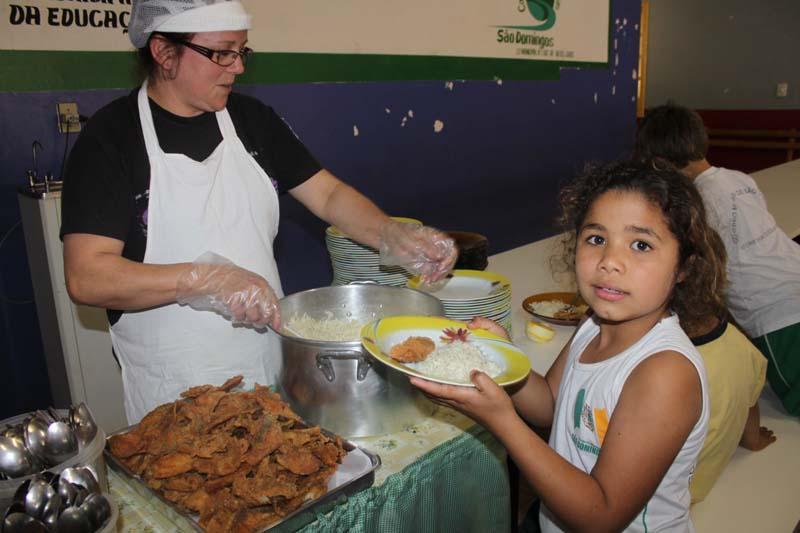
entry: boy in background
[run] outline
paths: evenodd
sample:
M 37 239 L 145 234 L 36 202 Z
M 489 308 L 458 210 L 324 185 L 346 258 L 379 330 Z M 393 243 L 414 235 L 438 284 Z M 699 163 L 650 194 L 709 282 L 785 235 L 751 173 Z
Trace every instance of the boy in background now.
M 791 357 L 791 348 L 785 348 L 777 358 L 770 350 L 776 333 L 785 340 L 798 339 L 797 318 L 785 333 L 782 327 L 774 328 L 782 321 L 769 319 L 794 306 L 789 301 L 781 303 L 781 297 L 750 298 L 752 293 L 766 290 L 770 295 L 778 284 L 767 277 L 774 268 L 783 273 L 783 257 L 772 259 L 750 238 L 741 243 L 743 235 L 766 235 L 762 240 L 777 240 L 777 247 L 771 243 L 767 249 L 784 249 L 786 239 L 768 212 L 761 193 L 751 178 L 741 173 L 711 166 L 706 159 L 708 140 L 704 124 L 698 114 L 688 109 L 670 104 L 651 109 L 640 125 L 636 145 L 637 157 L 658 166 L 673 166 L 694 181 L 705 203 L 710 224 L 720 234 L 713 246 L 721 258 L 727 256 L 728 296 L 731 315 L 757 339 L 759 350 L 734 325 L 727 322 L 725 309 L 719 309 L 704 321 L 696 323 L 687 333 L 703 358 L 708 378 L 711 411 L 708 434 L 690 484 L 692 503 L 702 501 L 710 491 L 738 446 L 754 451 L 764 448 L 776 440 L 772 432 L 761 425 L 758 401 L 767 373 L 774 388 L 787 407 L 798 404 L 792 402 L 792 388 L 780 376 L 788 364 L 794 368 L 794 394 L 797 394 L 798 373 L 797 356 Z M 777 307 L 761 318 L 758 311 L 773 304 Z M 766 255 L 763 265 L 748 259 Z M 762 353 L 771 357 L 769 364 Z M 774 274 L 773 279 L 787 276 Z
M 710 165 L 706 159 L 708 137 L 701 117 L 695 111 L 670 103 L 649 111 L 640 124 L 636 141 L 637 156 L 656 165 L 671 165 L 693 180 L 704 201 L 711 226 L 717 231 L 724 243 L 728 258 L 727 269 L 729 288 L 727 297 L 729 310 L 736 322 L 752 340 L 768 360 L 767 379 L 788 412 L 800 417 L 800 247 L 781 230 L 768 210 L 763 195 L 752 178 L 744 173 Z

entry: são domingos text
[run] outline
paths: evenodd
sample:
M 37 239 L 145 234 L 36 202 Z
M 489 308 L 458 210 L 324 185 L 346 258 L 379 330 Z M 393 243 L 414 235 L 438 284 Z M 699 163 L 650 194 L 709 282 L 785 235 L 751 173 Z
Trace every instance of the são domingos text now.
M 518 31 L 513 32 L 505 29 L 501 29 L 497 31 L 496 42 L 511 44 L 519 44 L 531 46 L 537 46 L 542 48 L 554 46 L 554 38 L 536 34 L 525 33 Z

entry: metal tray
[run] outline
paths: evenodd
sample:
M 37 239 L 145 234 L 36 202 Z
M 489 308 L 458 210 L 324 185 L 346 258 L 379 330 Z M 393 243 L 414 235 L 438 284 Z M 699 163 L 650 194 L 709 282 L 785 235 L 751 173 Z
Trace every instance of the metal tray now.
M 318 514 L 326 514 L 336 505 L 345 501 L 351 495 L 368 488 L 374 483 L 375 471 L 381 464 L 380 456 L 358 446 L 354 443 L 343 439 L 342 444 L 347 453 L 345 460 L 353 454 L 363 454 L 369 465 L 336 480 L 336 474 L 330 479 L 336 483 L 324 494 L 318 498 L 307 502 L 297 509 L 269 527 L 260 531 L 268 531 L 272 533 L 295 531 L 313 522 Z M 151 501 L 157 506 L 164 504 L 158 509 L 183 530 L 204 532 L 197 521 L 198 515 L 185 512 L 166 499 L 158 492 L 152 489 L 137 475 L 132 472 L 111 453 L 107 445 L 103 452 L 108 466 L 129 480 L 129 486 L 138 493 Z M 137 426 L 129 426 L 107 436 L 106 445 L 111 437 L 128 432 Z M 332 437 L 331 433 L 322 429 L 323 432 Z

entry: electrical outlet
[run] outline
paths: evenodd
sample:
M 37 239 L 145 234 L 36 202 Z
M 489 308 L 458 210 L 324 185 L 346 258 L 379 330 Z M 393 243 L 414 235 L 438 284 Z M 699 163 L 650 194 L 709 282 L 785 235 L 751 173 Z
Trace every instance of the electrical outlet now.
M 787 97 L 788 93 L 788 83 L 786 82 L 779 82 L 776 86 L 776 97 L 783 98 L 783 97 Z
M 81 128 L 80 120 L 77 103 L 57 103 L 57 109 L 58 129 L 60 133 L 73 133 L 80 132 Z

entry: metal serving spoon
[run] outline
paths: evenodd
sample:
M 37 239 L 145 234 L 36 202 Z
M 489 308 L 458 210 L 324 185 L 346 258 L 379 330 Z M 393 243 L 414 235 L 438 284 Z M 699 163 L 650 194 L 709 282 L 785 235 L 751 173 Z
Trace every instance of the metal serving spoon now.
M 57 520 L 57 529 L 59 533 L 85 533 L 93 531 L 89 517 L 85 511 L 78 507 L 73 506 L 63 510 Z
M 47 533 L 47 529 L 44 523 L 26 514 L 23 505 L 15 502 L 7 509 L 3 518 L 2 527 L 3 533 Z
M 43 479 L 37 476 L 31 480 L 26 492 L 24 496 L 25 512 L 32 517 L 39 519 L 43 516 L 45 508 L 47 507 L 50 500 L 56 498 L 59 507 L 62 499 L 49 483 Z
M 43 462 L 47 462 L 46 450 L 47 430 L 49 423 L 47 420 L 40 417 L 37 412 L 34 416 L 30 417 L 23 425 L 24 433 L 24 440 L 28 450 L 37 458 Z
M 43 509 L 40 518 L 45 525 L 50 529 L 55 530 L 59 514 L 64 506 L 61 496 L 51 487 L 53 491 Z
M 59 478 L 57 486 L 57 490 L 62 499 L 65 506 L 72 506 L 74 502 L 77 495 L 77 490 L 76 486 L 69 482 L 64 479 Z
M 4 436 L 0 436 L 0 472 L 11 478 L 23 477 L 33 472 L 35 467 L 35 462 L 22 441 Z
M 81 467 L 75 467 L 65 468 L 61 473 L 59 483 L 66 482 L 76 486 L 76 488 L 84 488 L 89 493 L 100 493 L 101 491 L 96 476 L 89 466 L 83 466 Z
M 110 517 L 112 513 L 110 501 L 104 495 L 97 493 L 93 493 L 88 495 L 84 501 L 79 507 L 88 517 L 93 530 L 97 530 L 101 528 Z
M 78 440 L 75 434 L 68 424 L 59 420 L 50 424 L 47 429 L 45 448 L 46 459 L 55 465 L 60 463 L 72 457 L 77 454 L 79 449 Z
M 97 433 L 98 427 L 88 407 L 83 401 L 77 405 L 70 408 L 68 420 L 77 437 L 79 443 L 84 447 L 89 445 L 95 437 Z

